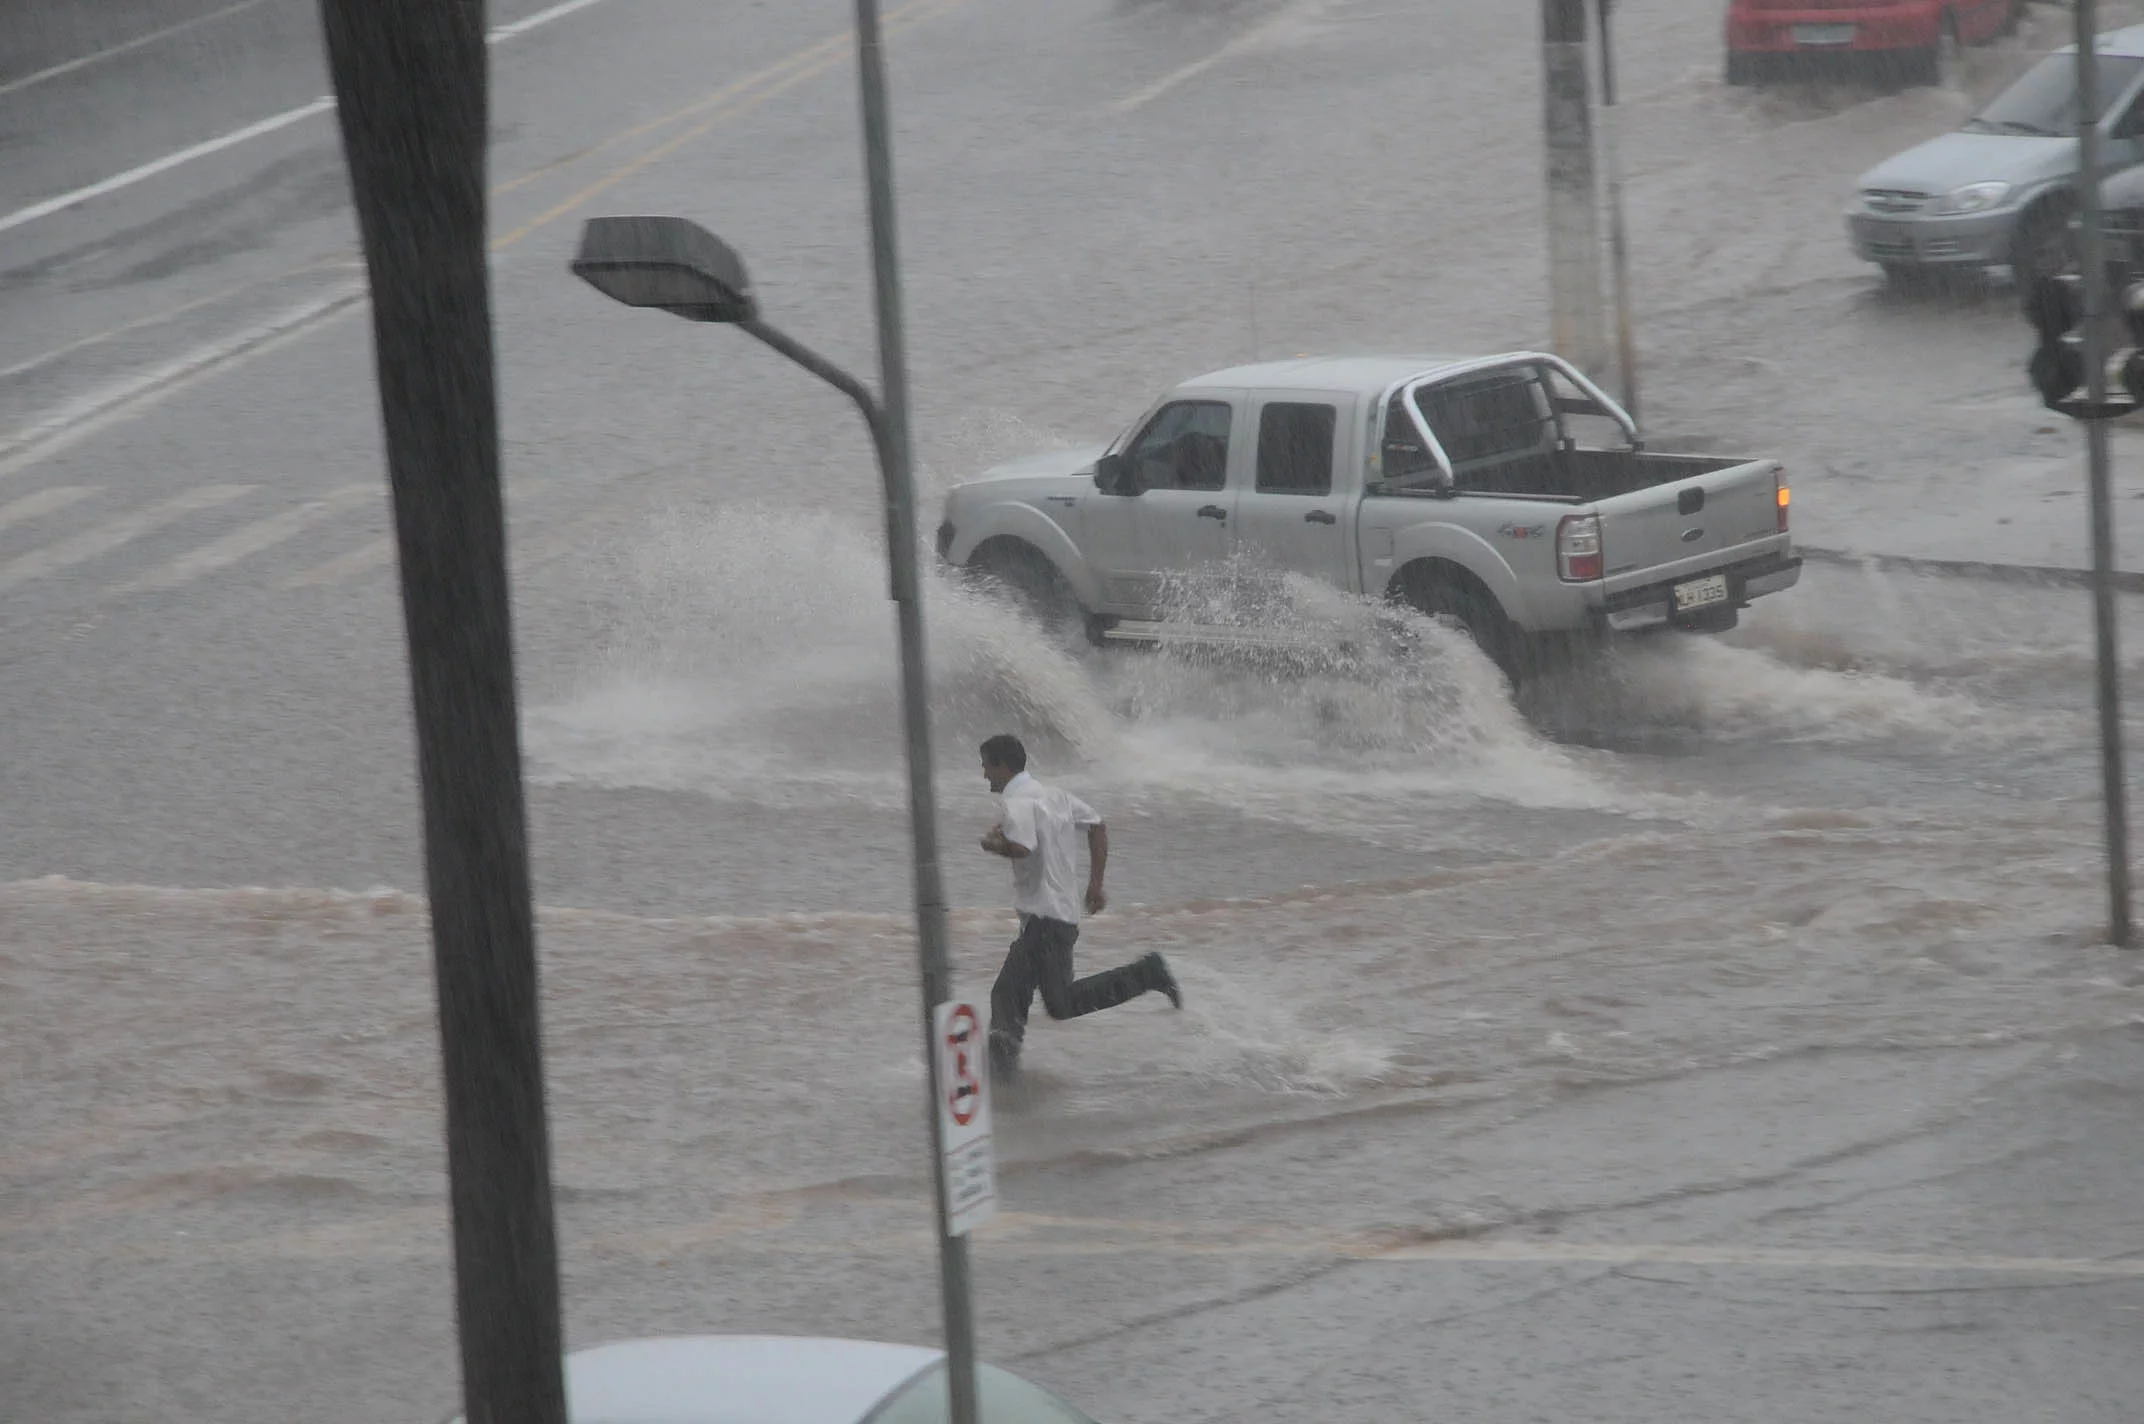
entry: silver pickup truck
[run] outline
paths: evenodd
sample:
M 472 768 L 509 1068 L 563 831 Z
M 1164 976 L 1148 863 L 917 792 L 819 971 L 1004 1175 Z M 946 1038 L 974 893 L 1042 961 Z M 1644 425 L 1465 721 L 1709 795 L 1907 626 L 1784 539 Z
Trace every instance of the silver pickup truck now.
M 1145 642 L 1233 638 L 1242 629 L 1188 625 L 1169 591 L 1202 566 L 1230 561 L 1310 577 L 1362 597 L 1398 600 L 1458 623 L 1514 678 L 1523 677 L 1549 643 L 1655 629 L 1726 630 L 1750 600 L 1795 585 L 1802 563 L 1791 551 L 1788 491 L 1779 461 L 1646 452 L 1628 415 L 1583 375 L 1552 354 L 1517 352 L 1488 356 L 1307 358 L 1224 370 L 1187 382 L 1165 395 L 1109 446 L 1033 457 L 1000 467 L 949 492 L 936 542 L 941 559 L 1000 579 L 1038 605 L 1078 613 L 1094 639 Z M 1573 431 L 1590 420 L 1624 448 L 1589 448 Z

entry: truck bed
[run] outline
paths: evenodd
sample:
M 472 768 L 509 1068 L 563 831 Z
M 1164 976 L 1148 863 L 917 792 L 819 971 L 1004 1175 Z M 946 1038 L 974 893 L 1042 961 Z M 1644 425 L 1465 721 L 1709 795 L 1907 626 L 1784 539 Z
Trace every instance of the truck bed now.
M 1502 462 L 1458 468 L 1456 492 L 1549 499 L 1573 503 L 1589 503 L 1727 469 L 1747 462 L 1741 458 L 1580 448 L 1575 450 L 1532 453 Z

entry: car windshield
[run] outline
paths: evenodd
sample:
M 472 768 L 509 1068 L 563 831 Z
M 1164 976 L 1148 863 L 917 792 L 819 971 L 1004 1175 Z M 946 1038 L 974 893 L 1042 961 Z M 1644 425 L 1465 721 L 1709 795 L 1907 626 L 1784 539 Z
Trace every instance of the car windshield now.
M 2079 117 L 2074 54 L 2055 54 L 2042 58 L 1964 125 L 1969 131 L 2058 136 L 2073 133 Z M 2097 58 L 2099 112 L 2094 117 L 2101 117 L 2126 91 L 2144 65 L 2144 58 L 2100 53 Z

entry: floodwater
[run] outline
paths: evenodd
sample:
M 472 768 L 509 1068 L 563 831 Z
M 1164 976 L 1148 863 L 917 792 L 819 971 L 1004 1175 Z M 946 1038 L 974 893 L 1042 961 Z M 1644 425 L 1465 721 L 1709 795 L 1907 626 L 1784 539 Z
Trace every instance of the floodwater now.
M 1473 1197 L 1436 1181 L 1460 1130 L 1628 1087 L 1714 1083 L 1768 1064 L 2023 1060 L 2144 1016 L 2130 961 L 2106 946 L 2089 626 L 2083 593 L 1815 561 L 1726 637 L 1638 642 L 1519 693 L 1442 626 L 1391 641 L 1364 607 L 1317 587 L 1263 587 L 1257 616 L 1335 650 L 1313 658 L 1220 657 L 1075 646 L 938 572 L 927 583 L 938 788 L 958 990 L 981 998 L 1012 930 L 1006 868 L 974 846 L 992 816 L 974 747 L 1001 730 L 1109 819 L 1111 908 L 1082 932 L 1084 967 L 1165 952 L 1187 996 L 1031 1030 L 1025 1077 L 996 1101 L 1008 1206 L 1091 1190 L 1081 1208 L 1355 1229 L 1401 1212 L 1289 1134 L 1422 1176 L 1407 1231 L 1488 1231 L 1538 1211 L 1521 1187 Z M 319 194 L 332 137 L 291 124 L 258 159 L 219 149 L 198 193 L 151 189 L 1 234 L 0 412 L 53 450 L 0 443 L 0 512 L 10 880 L 0 884 L 0 1419 L 437 1418 L 453 1395 L 435 1013 L 384 512 L 335 491 L 380 477 L 359 325 L 305 326 L 260 364 L 107 411 L 96 381 L 168 370 L 168 342 L 229 341 L 212 276 L 313 298 L 351 277 L 346 215 Z M 851 100 L 823 84 L 822 10 L 630 0 L 671 26 L 610 24 L 625 0 L 497 52 L 495 263 L 556 1175 L 576 1329 L 805 1328 L 930 1340 L 928 1273 L 837 1255 L 874 1210 L 914 1234 L 927 1177 L 904 773 L 876 488 L 851 413 L 727 333 L 631 320 L 565 283 L 563 214 L 602 162 L 617 210 L 715 209 L 756 256 L 770 309 L 861 367 L 868 359 Z M 1540 178 L 1532 21 L 1471 0 L 1434 5 L 1437 46 L 1408 54 L 1379 3 L 1004 4 L 895 37 L 921 452 L 935 490 L 1003 458 L 1108 433 L 1169 379 L 1281 348 L 1502 348 L 1540 339 Z M 2031 407 L 2011 293 L 2001 284 L 1909 302 L 1844 255 L 1837 207 L 1859 169 L 1961 117 L 1966 93 L 1721 85 L 1714 4 L 1629 0 L 1625 126 L 1652 427 L 1676 441 L 1786 457 L 1810 542 L 1878 552 L 1974 523 L 2023 542 L 2075 530 L 2074 439 Z M 238 480 L 299 499 L 308 542 L 110 514 L 122 499 L 168 498 Z M 156 124 L 70 130 L 22 109 L 40 161 L 82 183 L 155 157 Z M 1199 1271 L 1182 1259 L 1032 1308 L 1107 1330 Z M 1773 1097 L 1782 1137 L 1851 1136 L 1876 1069 L 1829 1094 Z M 1720 1102 L 1660 1129 L 1646 1191 L 1669 1198 L 1696 1179 L 1676 1149 L 1734 1126 Z M 1257 1418 L 1236 1393 L 1186 1372 L 1119 1415 Z M 302 64 L 259 92 L 187 90 L 230 127 L 317 91 Z M 2024 34 L 1971 58 L 1979 93 L 2051 40 L 2059 7 L 2034 5 Z M 263 0 L 264 47 L 311 56 L 308 13 Z M 1248 187 L 1219 160 L 1244 135 L 1290 184 Z M 215 196 L 236 185 L 284 216 L 234 235 Z M 1157 1163 L 1182 1167 L 1156 1201 L 1117 1202 L 1116 1184 Z M 705 101 L 746 51 L 774 77 Z M 129 103 L 90 67 L 69 104 Z M 1296 1334 L 1229 1338 L 1288 1367 Z M 1581 1180 L 1596 1166 L 1543 1143 L 1543 1169 Z M 1275 1417 L 1395 1419 L 1389 1402 Z M 76 336 L 160 302 L 183 315 Z M 689 119 L 713 136 L 644 156 Z M 114 581 L 175 568 L 154 599 Z M 1008 1304 L 984 1344 L 1027 1336 Z M 725 1279 L 707 1254 L 765 1252 Z

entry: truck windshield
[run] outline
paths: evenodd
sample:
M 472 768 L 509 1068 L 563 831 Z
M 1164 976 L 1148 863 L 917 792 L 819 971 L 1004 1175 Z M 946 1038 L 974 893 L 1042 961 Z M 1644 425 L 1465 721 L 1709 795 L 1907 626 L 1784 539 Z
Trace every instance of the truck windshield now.
M 1493 371 L 1484 375 L 1422 387 L 1414 393 L 1418 408 L 1455 469 L 1552 448 L 1556 440 L 1555 416 L 1542 388 L 1540 374 L 1531 367 Z
M 1967 131 L 2067 137 L 2074 132 L 2079 116 L 2075 54 L 2050 54 L 2031 67 L 1965 124 Z M 2103 53 L 2096 56 L 2099 112 L 2092 117 L 2101 118 L 2125 93 L 2144 66 L 2144 58 Z

